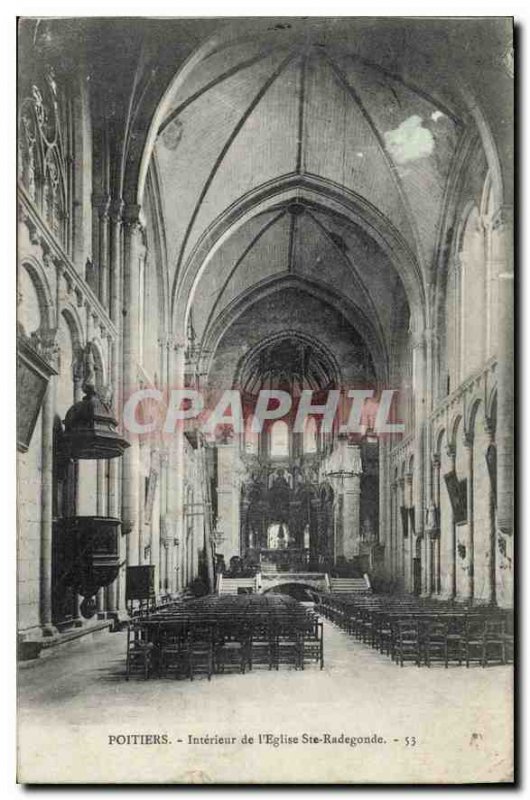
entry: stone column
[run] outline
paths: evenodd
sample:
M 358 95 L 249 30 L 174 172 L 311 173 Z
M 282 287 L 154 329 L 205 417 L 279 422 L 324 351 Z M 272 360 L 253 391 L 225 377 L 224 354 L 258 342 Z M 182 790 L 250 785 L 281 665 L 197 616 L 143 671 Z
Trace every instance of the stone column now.
M 218 481 L 217 492 L 218 526 L 224 534 L 223 550 L 227 567 L 231 557 L 240 555 L 240 500 L 237 476 L 238 446 L 237 442 L 217 445 L 218 463 Z
M 349 561 L 360 554 L 360 520 L 361 472 L 345 476 L 343 482 L 343 551 L 342 555 Z
M 54 376 L 50 376 L 42 407 L 42 431 L 41 494 L 41 530 L 40 553 L 40 623 L 43 636 L 52 636 L 57 633 L 52 623 L 52 548 L 53 526 L 53 426 L 55 403 L 56 380 Z
M 97 251 L 98 271 L 98 293 L 100 301 L 106 309 L 109 304 L 109 221 L 110 198 L 108 195 L 98 195 L 93 197 L 93 205 L 97 214 L 98 220 L 98 247 Z
M 405 539 L 403 527 L 402 513 L 401 509 L 405 506 L 405 480 L 403 476 L 398 479 L 398 491 L 397 495 L 398 499 L 398 506 L 397 549 L 397 560 L 399 580 L 401 587 L 405 588 L 406 583 L 405 560 L 406 539 Z
M 110 354 L 111 362 L 110 367 L 112 402 L 118 425 L 118 429 L 123 435 L 122 414 L 122 391 L 121 362 L 122 350 L 120 344 L 122 329 L 121 298 L 121 267 L 122 249 L 121 245 L 123 205 L 121 201 L 111 203 L 110 212 L 109 308 L 111 319 L 117 330 L 117 338 L 110 343 Z M 109 515 L 116 518 L 121 518 L 122 514 L 121 505 L 121 480 L 122 458 L 115 458 L 110 461 L 109 468 Z M 124 604 L 124 599 L 120 595 L 120 577 L 119 575 L 107 590 L 108 613 L 117 618 L 119 610 Z M 120 536 L 120 561 L 124 561 L 126 557 L 125 550 L 126 546 L 125 537 Z
M 169 458 L 167 448 L 162 448 L 160 452 L 160 499 L 159 503 L 160 509 L 160 520 L 159 541 L 158 556 L 159 566 L 158 589 L 157 594 L 165 593 L 167 543 L 166 538 L 166 526 L 165 521 L 167 513 L 167 474 Z
M 390 512 L 391 494 L 389 490 L 388 448 L 387 442 L 380 440 L 378 448 L 379 450 L 379 525 L 378 540 L 380 544 L 386 548 L 390 546 L 390 525 L 389 521 L 391 516 Z
M 490 481 L 489 492 L 489 543 L 490 553 L 489 562 L 488 581 L 487 600 L 490 605 L 496 605 L 496 580 L 497 540 L 495 499 L 493 489 Z M 493 424 L 486 422 L 486 429 L 489 436 L 489 445 L 495 445 L 495 429 Z
M 469 433 L 464 436 L 464 446 L 466 450 L 466 458 L 467 466 L 466 470 L 467 488 L 467 548 L 466 557 L 468 569 L 467 576 L 468 577 L 466 595 L 466 599 L 472 600 L 474 596 L 474 508 L 473 504 L 474 498 L 473 494 L 474 490 L 473 441 L 473 436 Z
M 97 516 L 107 516 L 106 499 L 106 462 L 101 459 L 97 461 Z M 106 605 L 105 598 L 105 587 L 100 587 L 96 596 L 96 604 L 97 616 L 101 619 L 105 618 Z
M 451 587 L 450 592 L 450 597 L 455 598 L 457 593 L 456 576 L 456 560 L 457 556 L 456 549 L 456 525 L 454 519 L 454 514 L 451 510 L 451 525 L 452 547 L 452 554 L 450 568 L 450 575 L 449 586 Z M 451 471 L 455 471 L 456 467 L 456 451 L 453 445 L 449 445 L 447 448 L 447 453 L 451 461 Z
M 408 514 L 407 527 L 408 536 L 404 543 L 405 573 L 405 587 L 409 592 L 413 592 L 413 561 L 415 554 L 415 547 L 414 534 L 410 522 L 410 513 Z M 407 508 L 409 512 L 414 506 L 414 473 L 408 472 L 405 476 L 405 500 L 404 504 Z
M 397 529 L 398 513 L 397 509 L 398 505 L 397 498 L 397 491 L 398 487 L 396 481 L 393 481 L 390 487 L 391 504 L 390 535 L 388 558 L 386 555 L 386 547 L 385 550 L 385 559 L 390 577 L 395 578 L 397 570 L 396 563 L 396 545 Z
M 433 468 L 433 497 L 434 505 L 438 519 L 434 533 L 436 535 L 431 535 L 432 560 L 433 568 L 432 590 L 435 594 L 439 594 L 441 589 L 440 562 L 440 533 L 439 526 L 440 504 L 440 475 L 441 461 L 439 455 L 435 455 L 432 462 Z
M 177 425 L 176 430 L 170 434 L 168 464 L 167 503 L 168 515 L 173 533 L 169 540 L 167 554 L 168 589 L 172 594 L 182 588 L 182 567 L 179 556 L 183 552 L 184 532 L 184 435 L 182 425 Z M 182 389 L 184 385 L 185 351 L 183 343 L 174 339 L 170 341 L 168 369 L 168 379 L 169 389 Z
M 514 404 L 514 313 L 513 232 L 512 209 L 504 207 L 493 221 L 492 242 L 492 260 L 497 268 L 497 285 L 498 315 L 497 368 L 498 380 L 496 442 L 497 450 L 497 496 L 496 595 L 497 603 L 504 607 L 513 607 L 514 550 L 512 541 L 514 520 L 513 507 L 514 481 L 514 453 L 513 430 Z
M 412 592 L 414 585 L 414 574 L 413 569 L 416 544 L 415 535 L 423 544 L 423 555 L 421 567 L 421 593 L 426 591 L 427 538 L 424 534 L 426 506 L 426 498 L 430 498 L 430 467 L 428 414 L 432 405 L 432 387 L 433 379 L 432 370 L 433 332 L 430 328 L 416 333 L 413 338 L 413 377 L 415 425 L 414 432 L 414 468 L 412 478 L 412 486 L 409 507 L 415 509 L 414 519 L 415 531 L 410 533 L 409 545 L 410 551 L 409 563 L 410 569 L 409 587 Z
M 142 228 L 139 217 L 139 206 L 126 206 L 124 212 L 125 229 L 124 258 L 123 303 L 122 307 L 123 321 L 122 361 L 123 367 L 123 400 L 138 389 L 137 371 L 138 367 L 139 323 L 139 271 L 142 243 Z M 140 491 L 140 450 L 138 436 L 130 435 L 130 448 L 125 451 L 122 462 L 122 518 L 127 534 L 127 566 L 139 564 L 139 547 L 140 533 L 139 529 Z

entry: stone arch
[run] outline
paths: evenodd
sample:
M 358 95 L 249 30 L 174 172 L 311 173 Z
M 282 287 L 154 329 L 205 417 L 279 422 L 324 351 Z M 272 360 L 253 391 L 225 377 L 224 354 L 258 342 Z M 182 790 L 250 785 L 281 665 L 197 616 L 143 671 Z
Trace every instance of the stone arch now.
M 81 337 L 82 333 L 77 326 L 75 318 L 69 313 L 67 309 L 63 309 L 59 316 L 59 322 L 56 336 L 60 352 L 56 391 L 56 410 L 62 420 L 71 405 L 76 401 L 76 387 L 80 389 L 81 383 L 83 350 Z
M 486 391 L 485 402 L 485 414 L 486 418 L 495 432 L 497 405 L 497 384 L 495 383 Z
M 221 214 L 202 234 L 183 266 L 182 274 L 175 277 L 172 293 L 172 318 L 186 324 L 193 295 L 202 272 L 217 249 L 236 230 L 258 213 L 282 207 L 291 200 L 304 203 L 309 207 L 316 208 L 358 225 L 381 247 L 400 276 L 412 315 L 411 322 L 413 330 L 422 331 L 429 320 L 422 275 L 417 259 L 404 239 L 386 218 L 366 200 L 348 189 L 316 176 L 289 176 L 271 181 L 251 191 Z
M 39 328 L 43 331 L 52 331 L 56 326 L 56 309 L 49 282 L 45 271 L 41 263 L 35 258 L 31 256 L 26 256 L 20 264 L 19 269 L 25 269 L 31 280 L 36 292 L 38 300 L 41 319 Z
M 359 333 L 364 340 L 370 352 L 378 380 L 382 382 L 388 379 L 389 358 L 386 347 L 361 309 L 343 297 L 339 297 L 331 287 L 311 281 L 301 276 L 286 274 L 280 278 L 275 277 L 261 281 L 239 296 L 222 311 L 206 333 L 203 344 L 203 352 L 209 353 L 205 371 L 208 372 L 212 364 L 215 352 L 224 331 L 238 318 L 261 298 L 277 292 L 284 288 L 299 288 L 330 305 L 340 312 Z
M 466 403 L 464 418 L 464 436 L 472 438 L 476 417 L 481 403 L 484 407 L 484 397 L 482 393 L 474 392 L 470 399 Z
M 457 445 L 458 430 L 461 422 L 463 419 L 463 414 L 459 409 L 452 417 L 447 427 L 447 442 L 448 446 L 456 449 Z
M 433 437 L 434 446 L 433 455 L 439 458 L 441 453 L 442 445 L 444 437 L 446 433 L 446 427 L 444 423 L 441 426 L 437 428 Z
M 332 382 L 335 386 L 339 386 L 341 382 L 341 371 L 337 360 L 328 348 L 315 338 L 306 334 L 296 331 L 286 331 L 281 333 L 277 333 L 265 338 L 247 352 L 240 358 L 234 378 L 236 385 L 241 385 L 243 375 L 248 364 L 257 354 L 263 350 L 287 337 L 296 339 L 314 349 L 326 363 Z
M 507 202 L 506 191 L 511 182 L 506 176 L 502 166 L 494 136 L 481 108 L 469 86 L 460 74 L 457 86 L 457 90 L 463 98 L 466 105 L 475 123 L 486 159 L 491 176 L 491 181 L 496 208 L 501 208 Z
M 85 343 L 85 338 L 84 327 L 78 312 L 76 308 L 70 304 L 68 304 L 61 309 L 60 314 L 65 320 L 69 329 L 74 347 L 79 350 L 83 348 Z
M 95 362 L 96 380 L 96 387 L 99 392 L 103 391 L 107 387 L 108 379 L 108 372 L 106 360 L 103 354 L 103 350 L 101 340 L 97 337 L 92 339 L 90 343 L 94 357 Z

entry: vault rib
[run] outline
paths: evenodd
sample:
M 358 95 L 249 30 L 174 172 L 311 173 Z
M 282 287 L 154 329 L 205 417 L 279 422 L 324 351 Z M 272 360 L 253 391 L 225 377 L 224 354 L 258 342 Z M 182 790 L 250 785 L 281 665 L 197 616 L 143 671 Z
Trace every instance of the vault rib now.
M 286 210 L 282 210 L 265 224 L 252 239 L 238 259 L 226 278 L 220 290 L 209 314 L 203 332 L 203 337 L 208 330 L 214 317 L 215 312 L 226 289 L 229 283 L 232 279 L 235 273 L 246 257 L 259 241 L 264 234 L 281 218 L 286 214 Z
M 199 89 L 185 100 L 164 119 L 159 128 L 157 135 L 160 135 L 171 123 L 175 119 L 189 106 L 203 95 L 223 82 L 243 70 L 247 69 L 264 60 L 277 50 L 285 49 L 285 45 L 269 48 L 258 55 L 252 58 L 233 66 L 228 70 L 215 78 L 207 84 Z
M 174 298 L 186 247 L 192 229 L 209 188 L 226 155 L 238 134 L 256 107 L 270 87 L 283 71 L 288 64 L 296 57 L 297 53 L 292 51 L 274 71 L 259 90 L 239 120 L 226 141 L 221 151 L 217 157 L 199 196 L 189 222 L 181 245 L 175 273 L 175 280 L 172 295 L 172 303 L 174 302 Z
M 340 84 L 345 88 L 351 99 L 357 106 L 362 115 L 375 138 L 392 180 L 397 190 L 406 213 L 406 216 L 412 230 L 416 246 L 417 253 L 421 261 L 425 266 L 426 261 L 414 216 L 407 197 L 396 171 L 394 163 L 387 150 L 376 126 L 359 95 L 338 66 L 329 56 L 326 52 L 322 54 L 330 66 Z

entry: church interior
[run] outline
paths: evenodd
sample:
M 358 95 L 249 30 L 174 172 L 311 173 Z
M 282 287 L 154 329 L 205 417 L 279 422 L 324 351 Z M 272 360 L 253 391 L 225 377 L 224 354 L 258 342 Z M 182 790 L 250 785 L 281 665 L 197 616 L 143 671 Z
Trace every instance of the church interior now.
M 510 21 L 499 19 L 239 18 L 67 18 L 19 20 L 18 183 L 18 644 L 23 676 L 43 698 L 52 670 L 94 647 L 102 654 L 121 654 L 118 671 L 164 671 L 141 641 L 146 629 L 137 620 L 184 614 L 192 635 L 208 615 L 299 619 L 312 630 L 301 650 L 278 644 L 263 659 L 304 668 L 304 653 L 327 673 L 336 657 L 400 677 L 392 660 L 465 662 L 469 635 L 455 657 L 433 634 L 431 651 L 420 634 L 386 628 L 384 610 L 463 616 L 493 629 L 491 644 L 471 651 L 471 666 L 502 662 L 495 670 L 448 670 L 449 679 L 467 693 L 472 675 L 487 697 L 510 679 L 504 673 L 514 647 L 509 634 L 514 595 L 513 286 L 513 67 Z M 224 424 L 208 438 L 191 421 L 168 433 L 130 434 L 122 423 L 123 404 L 136 390 L 170 391 L 185 386 L 210 399 L 235 387 L 249 409 L 262 389 L 323 397 L 332 390 L 395 390 L 392 417 L 404 431 L 377 437 L 370 414 L 358 435 L 324 430 L 321 415 L 308 415 L 303 431 L 295 433 L 291 414 L 254 430 L 250 413 L 242 433 Z M 129 681 L 123 691 L 162 692 L 155 682 Z M 323 681 L 307 666 L 300 681 Z M 427 692 L 430 672 L 422 669 L 419 684 Z M 249 655 L 234 656 L 244 672 Z

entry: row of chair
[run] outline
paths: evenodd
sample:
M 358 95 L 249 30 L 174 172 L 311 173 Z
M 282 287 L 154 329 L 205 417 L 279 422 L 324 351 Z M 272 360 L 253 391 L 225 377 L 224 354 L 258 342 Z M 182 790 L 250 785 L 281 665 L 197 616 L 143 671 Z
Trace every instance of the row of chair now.
M 209 680 L 215 674 L 234 669 L 243 674 L 257 666 L 267 666 L 270 670 L 279 669 L 280 665 L 289 665 L 302 670 L 308 662 L 319 662 L 321 670 L 324 665 L 323 625 L 315 614 L 289 598 L 289 602 L 278 601 L 258 603 L 241 598 L 223 598 L 223 602 L 209 601 L 160 610 L 147 616 L 143 615 L 132 620 L 128 628 L 126 677 L 139 672 L 147 679 L 151 674 L 185 676 L 192 680 L 198 674 L 206 674 Z
M 442 603 L 416 598 L 375 595 L 340 597 L 329 595 L 321 595 L 319 610 L 326 617 L 363 643 L 371 645 L 402 666 L 408 661 L 429 667 L 435 662 L 442 662 L 446 668 L 451 663 L 470 665 L 476 661 L 483 666 L 495 663 L 505 664 L 513 659 L 513 634 L 509 617 L 499 609 L 459 606 L 452 602 Z

